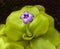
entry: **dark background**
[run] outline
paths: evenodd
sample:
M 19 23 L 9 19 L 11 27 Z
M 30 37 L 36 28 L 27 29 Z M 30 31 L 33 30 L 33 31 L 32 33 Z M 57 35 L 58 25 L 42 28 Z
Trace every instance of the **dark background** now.
M 45 8 L 47 13 L 53 17 L 54 17 L 55 21 L 55 27 L 58 28 L 56 29 L 60 31 L 60 19 L 59 21 L 60 17 L 60 0 L 0 0 L 0 23 L 5 23 L 5 21 L 8 15 L 13 11 L 21 9 L 23 6 L 28 5 L 43 5 Z

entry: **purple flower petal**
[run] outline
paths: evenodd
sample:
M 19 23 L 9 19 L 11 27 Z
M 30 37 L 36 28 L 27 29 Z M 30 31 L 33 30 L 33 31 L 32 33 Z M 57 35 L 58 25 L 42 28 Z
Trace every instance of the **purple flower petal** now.
M 33 14 L 29 14 L 29 17 L 34 17 L 34 15 Z
M 26 15 L 30 14 L 26 11 L 23 13 Z
M 25 18 L 24 21 L 25 25 L 26 24 L 28 23 L 28 19 Z
M 20 17 L 21 19 L 25 17 L 24 16 L 23 13 Z
M 32 17 L 28 17 L 28 19 L 31 23 L 33 20 L 33 18 Z

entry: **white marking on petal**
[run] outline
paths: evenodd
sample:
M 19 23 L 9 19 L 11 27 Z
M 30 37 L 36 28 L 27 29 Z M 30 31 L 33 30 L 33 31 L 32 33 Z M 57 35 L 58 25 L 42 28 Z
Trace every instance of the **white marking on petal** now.
M 34 17 L 34 15 L 33 14 L 29 14 L 29 17 Z
M 26 11 L 23 13 L 26 15 L 30 14 Z
M 26 24 L 28 23 L 28 19 L 25 18 L 24 21 L 25 25 Z
M 24 18 L 24 17 L 23 13 L 20 17 L 20 18 Z

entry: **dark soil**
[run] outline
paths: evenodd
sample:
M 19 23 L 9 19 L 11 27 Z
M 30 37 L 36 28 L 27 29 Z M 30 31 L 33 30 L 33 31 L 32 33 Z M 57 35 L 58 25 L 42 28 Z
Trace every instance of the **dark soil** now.
M 46 8 L 46 12 L 50 15 L 52 15 L 53 18 L 54 16 L 55 22 L 55 27 L 58 28 L 56 29 L 60 31 L 60 19 L 59 21 L 60 17 L 60 0 L 0 0 L 0 23 L 5 23 L 5 21 L 8 15 L 13 11 L 21 9 L 23 6 L 28 5 L 42 5 Z

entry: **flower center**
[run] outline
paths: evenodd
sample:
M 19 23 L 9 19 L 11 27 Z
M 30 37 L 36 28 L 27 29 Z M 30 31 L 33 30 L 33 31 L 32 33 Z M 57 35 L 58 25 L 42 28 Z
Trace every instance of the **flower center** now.
M 28 18 L 29 16 L 29 14 L 24 14 L 24 18 Z

